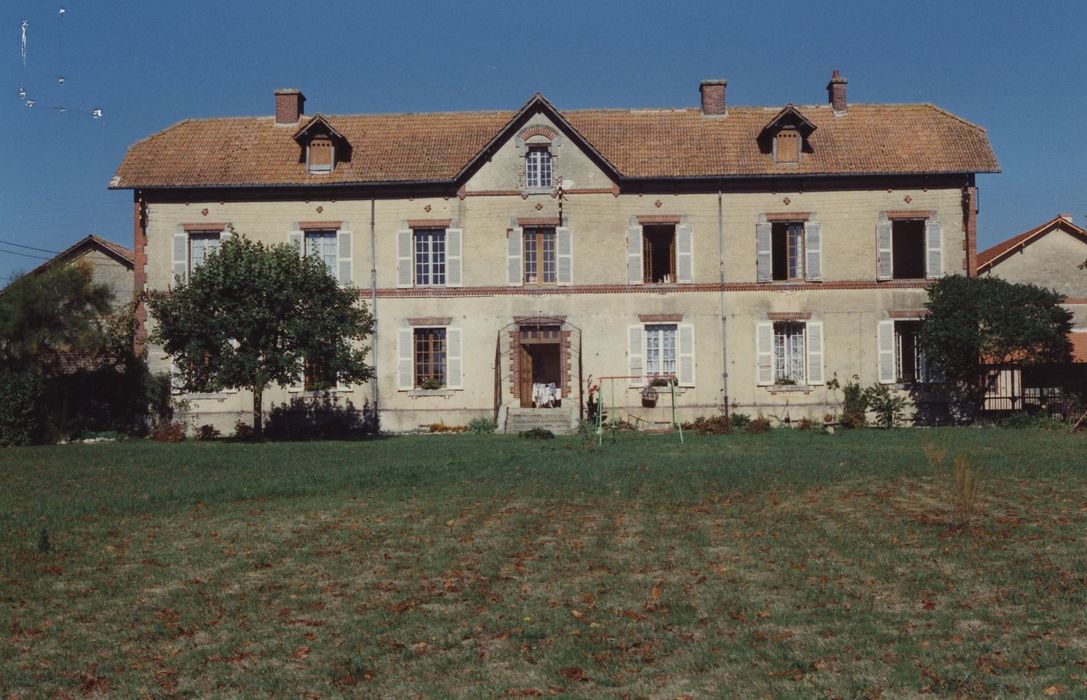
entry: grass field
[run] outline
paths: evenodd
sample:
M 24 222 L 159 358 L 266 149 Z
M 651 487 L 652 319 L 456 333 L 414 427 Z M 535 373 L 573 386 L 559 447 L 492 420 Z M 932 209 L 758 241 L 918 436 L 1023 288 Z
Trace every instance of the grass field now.
M 714 438 L 628 435 L 595 450 L 576 437 L 539 441 L 493 436 L 417 436 L 349 443 L 240 444 L 135 442 L 0 450 L 0 690 L 14 697 L 93 693 L 127 696 L 409 696 L 854 697 L 1087 695 L 1087 440 L 1083 435 L 1007 430 L 916 430 L 819 435 L 790 431 Z M 980 472 L 979 513 L 970 528 L 950 528 L 951 482 L 947 466 L 933 466 L 922 450 L 968 455 Z M 50 549 L 39 551 L 44 527 Z

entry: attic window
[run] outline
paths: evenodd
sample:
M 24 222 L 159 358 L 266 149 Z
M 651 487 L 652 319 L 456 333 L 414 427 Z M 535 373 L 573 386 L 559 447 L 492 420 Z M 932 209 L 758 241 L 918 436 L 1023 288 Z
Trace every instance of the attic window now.
M 801 144 L 800 134 L 796 129 L 787 127 L 780 130 L 774 137 L 774 157 L 776 163 L 798 163 L 800 158 Z
M 307 150 L 307 168 L 310 173 L 327 173 L 333 171 L 334 159 L 334 149 L 331 139 L 326 136 L 316 136 L 310 140 Z

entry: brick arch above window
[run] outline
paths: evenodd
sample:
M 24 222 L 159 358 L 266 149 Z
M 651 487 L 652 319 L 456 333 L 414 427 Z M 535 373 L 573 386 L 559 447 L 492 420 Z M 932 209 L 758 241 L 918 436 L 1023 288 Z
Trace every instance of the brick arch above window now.
M 546 125 L 540 124 L 536 124 L 528 126 L 518 133 L 518 137 L 523 143 L 537 137 L 543 137 L 546 141 L 551 142 L 555 141 L 558 135 L 556 130 Z

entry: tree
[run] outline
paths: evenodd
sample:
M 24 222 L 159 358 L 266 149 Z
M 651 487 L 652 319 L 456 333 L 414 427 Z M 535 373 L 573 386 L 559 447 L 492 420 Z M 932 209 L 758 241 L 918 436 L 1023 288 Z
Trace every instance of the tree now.
M 1014 363 L 1027 364 L 1068 361 L 1072 347 L 1068 338 L 1072 315 L 1060 305 L 1063 299 L 1059 293 L 1030 284 L 1019 284 L 992 277 L 969 278 L 958 275 L 940 279 L 929 288 L 929 298 L 926 307 L 930 313 L 922 325 L 922 349 L 927 360 L 942 373 L 949 384 L 961 393 L 970 411 L 977 412 L 984 399 L 988 374 L 987 365 Z
M 192 274 L 189 282 L 178 281 L 171 292 L 153 292 L 148 303 L 157 324 L 150 338 L 175 359 L 182 383 L 190 390 L 211 391 L 246 388 L 253 392 L 253 430 L 258 437 L 263 434 L 263 392 L 272 383 L 285 387 L 297 383 L 305 370 L 309 385 L 321 390 L 339 382 L 354 383 L 368 380 L 372 375 L 362 343 L 372 331 L 372 318 L 355 287 L 341 287 L 320 259 L 300 256 L 298 249 L 286 244 L 269 246 L 237 236 L 228 238 Z

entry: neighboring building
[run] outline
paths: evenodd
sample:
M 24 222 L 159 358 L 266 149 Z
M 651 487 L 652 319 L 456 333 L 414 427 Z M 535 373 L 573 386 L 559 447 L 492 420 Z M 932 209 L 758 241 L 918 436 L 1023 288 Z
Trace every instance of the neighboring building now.
M 1087 231 L 1074 223 L 1071 214 L 1063 213 L 1049 221 L 995 245 L 978 254 L 978 271 L 980 275 L 992 275 L 1015 283 L 1030 283 L 1049 288 L 1065 296 L 1065 305 L 1073 315 L 1073 359 L 1078 362 L 1087 362 L 1087 270 L 1080 267 L 1087 261 Z
M 113 293 L 115 306 L 132 302 L 134 291 L 134 263 L 132 251 L 123 246 L 95 235 L 89 235 L 32 270 L 30 274 L 38 274 L 59 264 L 88 264 L 92 272 L 92 278 L 95 283 L 107 285 Z
M 727 106 L 725 81 L 701 83 L 701 109 L 558 110 L 538 94 L 517 111 L 305 117 L 299 91 L 277 91 L 275 116 L 186 120 L 131 146 L 109 186 L 134 190 L 137 288 L 164 289 L 190 272 L 225 234 L 297 244 L 302 255 L 319 255 L 341 281 L 359 286 L 378 318 L 371 357 L 377 371 L 374 383 L 341 389 L 353 402 L 376 401 L 385 430 L 410 430 L 439 420 L 453 424 L 543 403 L 562 416 L 579 416 L 589 375 L 630 377 L 604 386 L 604 403 L 617 405 L 615 417 L 668 421 L 670 400 L 643 408 L 641 391 L 653 377 L 675 376 L 682 419 L 732 409 L 794 419 L 836 410 L 838 398 L 826 383 L 834 377 L 901 384 L 925 379 L 915 340 L 929 280 L 950 273 L 976 274 L 976 173 L 999 172 L 985 130 L 929 104 L 849 105 L 845 80 L 836 74 L 827 86 L 828 105 L 769 107 Z M 196 420 L 230 426 L 251 405 L 247 393 L 189 396 Z M 304 393 L 304 384 L 269 399 L 275 403 Z M 152 367 L 166 368 L 169 360 L 152 348 Z

